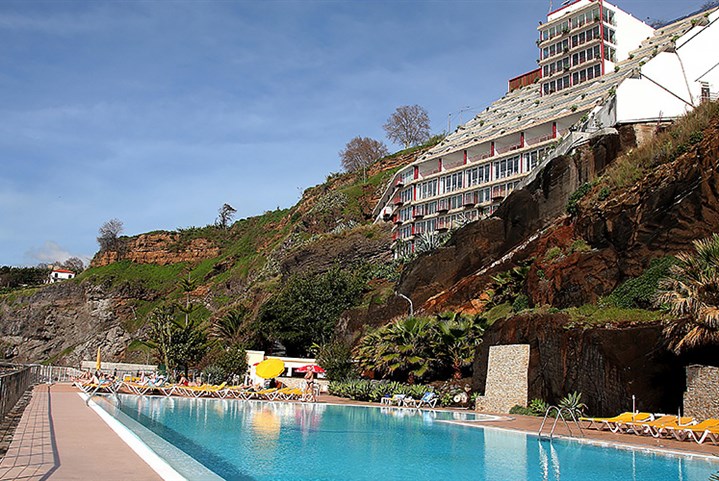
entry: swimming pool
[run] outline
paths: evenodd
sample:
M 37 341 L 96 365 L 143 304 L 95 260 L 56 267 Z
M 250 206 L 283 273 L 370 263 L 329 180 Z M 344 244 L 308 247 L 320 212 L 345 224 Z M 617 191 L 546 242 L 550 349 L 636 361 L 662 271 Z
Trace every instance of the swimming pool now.
M 688 458 L 635 450 L 616 449 L 565 440 L 541 441 L 535 436 L 502 430 L 471 427 L 446 422 L 462 416 L 443 412 L 421 412 L 405 409 L 231 400 L 146 397 L 121 395 L 116 398 L 103 398 L 100 405 L 145 441 L 188 479 L 207 479 L 211 477 L 245 481 L 366 480 L 424 480 L 541 481 L 658 480 L 703 481 L 719 469 L 719 465 L 703 458 Z M 163 440 L 171 443 L 172 447 L 162 446 Z

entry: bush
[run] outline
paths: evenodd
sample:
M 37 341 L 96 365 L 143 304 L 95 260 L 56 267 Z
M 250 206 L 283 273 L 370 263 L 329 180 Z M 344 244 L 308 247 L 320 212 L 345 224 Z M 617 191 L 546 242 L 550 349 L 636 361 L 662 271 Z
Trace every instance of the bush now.
M 574 216 L 578 214 L 579 210 L 579 203 L 589 192 L 594 184 L 588 183 L 584 183 L 575 191 L 570 195 L 566 207 L 566 211 L 569 215 Z
M 570 247 L 570 251 L 571 253 L 578 252 L 586 252 L 591 250 L 591 248 L 584 239 L 577 239 L 572 243 Z
M 512 305 L 512 310 L 516 313 L 520 312 L 529 308 L 529 299 L 527 295 L 523 294 L 519 294 L 515 300 Z
M 355 379 L 357 375 L 351 353 L 351 348 L 348 344 L 341 341 L 335 340 L 321 346 L 317 347 L 317 363 L 326 370 L 326 378 L 331 381 L 337 381 L 351 379 Z
M 611 194 L 611 190 L 609 187 L 605 186 L 599 191 L 598 198 L 598 200 L 602 201 L 607 199 L 610 195 Z
M 510 409 L 509 414 L 517 415 L 534 416 L 535 414 L 530 408 L 518 405 L 515 405 Z
M 544 416 L 549 406 L 545 401 L 541 399 L 535 398 L 530 402 L 529 407 L 534 416 Z
M 651 306 L 659 287 L 659 281 L 667 275 L 671 266 L 677 262 L 676 258 L 671 256 L 661 258 L 652 260 L 646 270 L 638 277 L 627 280 L 615 289 L 604 301 L 604 303 L 615 307 L 627 309 L 634 308 L 646 308 Z
M 545 254 L 545 259 L 546 261 L 550 261 L 558 257 L 562 254 L 562 252 L 561 248 L 555 246 L 547 250 Z

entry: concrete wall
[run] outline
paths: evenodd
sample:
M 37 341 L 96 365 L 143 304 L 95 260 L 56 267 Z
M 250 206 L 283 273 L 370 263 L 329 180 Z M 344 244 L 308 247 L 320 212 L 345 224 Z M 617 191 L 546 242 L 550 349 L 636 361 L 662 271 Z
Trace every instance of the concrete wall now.
M 687 385 L 687 389 L 684 395 L 684 411 L 686 415 L 700 419 L 715 418 L 719 417 L 719 368 L 715 367 L 694 365 L 686 367 Z
M 476 404 L 476 410 L 485 412 L 508 413 L 511 408 L 516 405 L 526 406 L 528 401 L 528 374 L 530 351 L 530 346 L 526 344 L 517 344 L 513 345 L 490 346 L 487 378 L 484 396 L 478 396 Z

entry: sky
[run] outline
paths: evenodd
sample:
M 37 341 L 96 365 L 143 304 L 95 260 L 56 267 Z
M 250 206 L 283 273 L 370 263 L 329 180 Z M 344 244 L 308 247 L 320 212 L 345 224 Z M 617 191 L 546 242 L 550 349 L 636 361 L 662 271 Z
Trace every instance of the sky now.
M 341 171 L 338 153 L 350 139 L 358 135 L 384 140 L 392 151 L 402 148 L 387 141 L 382 126 L 397 106 L 419 104 L 429 112 L 434 133 L 451 130 L 505 93 L 508 79 L 537 67 L 536 27 L 549 11 L 550 0 L 401 1 L 397 0 L 317 1 L 65 1 L 1 0 L 0 5 L 0 265 L 28 266 L 64 260 L 72 255 L 89 260 L 97 250 L 98 227 L 111 218 L 121 219 L 126 235 L 212 224 L 224 202 L 237 209 L 237 219 L 296 204 L 304 189 L 323 182 L 329 173 Z M 639 19 L 670 20 L 699 9 L 707 0 L 618 0 L 613 2 Z

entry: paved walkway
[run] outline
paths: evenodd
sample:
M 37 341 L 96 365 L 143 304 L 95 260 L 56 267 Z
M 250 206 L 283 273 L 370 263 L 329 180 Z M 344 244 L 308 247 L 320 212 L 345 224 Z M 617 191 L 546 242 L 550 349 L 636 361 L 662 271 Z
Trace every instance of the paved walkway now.
M 124 481 L 130 479 L 134 481 L 154 481 L 162 479 L 118 437 L 97 414 L 87 407 L 77 394 L 78 390 L 68 385 L 57 384 L 51 386 L 41 385 L 35 387 L 32 398 L 19 423 L 8 452 L 0 463 L 0 480 L 41 481 L 83 480 Z
M 8 452 L 0 463 L 0 480 L 42 481 L 81 480 L 124 481 L 130 479 L 134 481 L 157 481 L 161 478 L 120 439 L 94 411 L 87 407 L 78 395 L 78 390 L 68 385 L 58 384 L 52 386 L 42 385 L 37 386 L 17 428 Z M 584 431 L 590 439 L 611 444 L 623 444 L 719 456 L 719 447 L 706 443 L 700 446 L 695 443 L 624 434 L 592 431 Z M 541 422 L 540 418 L 521 416 L 507 416 L 502 420 L 483 424 L 509 429 L 536 433 Z M 347 404 L 378 404 L 357 402 L 331 396 L 321 396 L 320 402 Z M 564 427 L 558 427 L 558 434 L 564 434 Z

